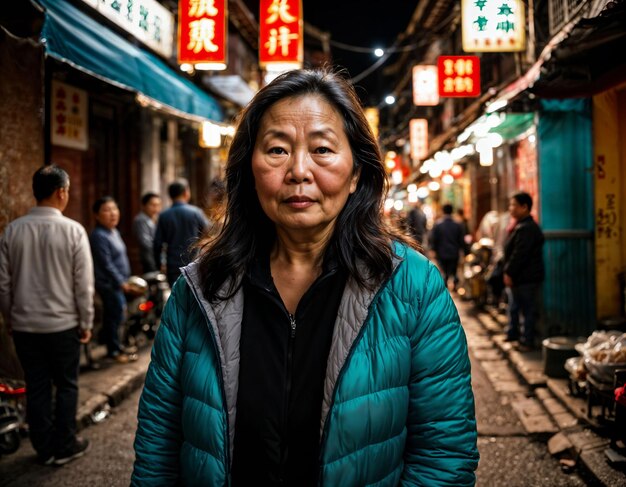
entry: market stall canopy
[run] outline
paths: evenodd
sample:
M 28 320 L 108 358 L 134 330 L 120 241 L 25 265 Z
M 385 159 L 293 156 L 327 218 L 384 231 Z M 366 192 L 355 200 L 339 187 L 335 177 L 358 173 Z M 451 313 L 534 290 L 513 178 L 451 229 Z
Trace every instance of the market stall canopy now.
M 506 140 L 511 140 L 528 131 L 534 124 L 534 113 L 506 113 L 502 122 L 497 126 L 489 130 L 490 132 L 499 134 Z
M 197 117 L 218 122 L 223 121 L 223 114 L 217 100 L 171 68 L 155 55 L 135 45 L 98 22 L 65 0 L 36 0 L 45 10 L 45 20 L 41 35 L 41 40 L 48 55 L 117 86 L 137 93 L 177 111 Z

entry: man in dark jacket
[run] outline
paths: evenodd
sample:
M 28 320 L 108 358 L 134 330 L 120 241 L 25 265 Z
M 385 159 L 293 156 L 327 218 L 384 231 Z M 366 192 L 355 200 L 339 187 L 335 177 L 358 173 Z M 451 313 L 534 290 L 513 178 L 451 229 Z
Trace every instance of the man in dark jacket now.
M 124 321 L 126 312 L 126 300 L 125 293 L 130 290 L 128 282 L 131 271 L 126 246 L 117 228 L 120 218 L 120 212 L 116 202 L 111 196 L 104 196 L 95 201 L 92 208 L 97 224 L 90 236 L 90 240 L 94 263 L 95 283 L 96 289 L 102 301 L 102 334 L 107 347 L 107 357 L 121 363 L 125 363 L 136 360 L 137 356 L 133 353 L 128 354 L 120 342 L 120 336 L 119 329 Z
M 534 329 L 538 312 L 539 293 L 544 276 L 544 266 L 542 254 L 544 239 L 543 233 L 530 214 L 533 202 L 529 193 L 521 192 L 516 194 L 510 199 L 509 214 L 518 221 L 505 244 L 504 253 L 504 284 L 508 287 L 509 301 L 509 326 L 507 332 L 507 341 L 519 341 L 519 349 L 524 352 L 534 348 Z M 523 316 L 523 331 L 520 338 L 519 316 L 521 312 Z
M 161 198 L 156 193 L 148 192 L 142 196 L 141 200 L 142 206 L 142 211 L 133 219 L 132 230 L 133 234 L 139 245 L 139 252 L 143 273 L 153 272 L 159 270 L 154 259 L 153 245 L 156 229 L 156 222 L 161 209 Z
M 409 212 L 407 216 L 407 225 L 410 234 L 419 245 L 422 245 L 424 236 L 425 236 L 427 229 L 427 218 L 421 207 L 421 202 L 418 200 L 413 208 Z
M 451 204 L 444 204 L 442 209 L 444 214 L 443 218 L 438 221 L 433 228 L 429 244 L 430 248 L 434 251 L 445 281 L 447 286 L 449 278 L 453 278 L 454 285 L 455 289 L 459 280 L 457 274 L 457 269 L 459 261 L 459 253 L 464 247 L 464 234 L 463 227 L 452 218 L 453 208 Z
M 160 214 L 155 235 L 153 247 L 155 262 L 162 263 L 161 254 L 164 244 L 166 248 L 166 271 L 168 283 L 172 286 L 180 274 L 180 268 L 192 261 L 190 247 L 202 234 L 209 225 L 208 220 L 200 208 L 189 204 L 191 194 L 187 180 L 181 178 L 170 184 L 168 191 L 173 203 L 171 207 Z

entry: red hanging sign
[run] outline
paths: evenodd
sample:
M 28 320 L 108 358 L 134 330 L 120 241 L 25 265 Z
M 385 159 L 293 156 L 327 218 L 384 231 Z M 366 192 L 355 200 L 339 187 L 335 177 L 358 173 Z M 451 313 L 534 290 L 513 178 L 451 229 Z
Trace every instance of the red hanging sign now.
M 301 0 L 260 0 L 260 21 L 259 60 L 261 68 L 271 64 L 294 64 L 301 65 L 303 60 L 303 28 Z
M 480 94 L 480 59 L 476 56 L 439 56 L 438 61 L 438 89 L 440 97 L 478 97 Z
M 179 0 L 178 39 L 178 64 L 187 63 L 197 65 L 198 69 L 224 69 L 226 65 L 227 5 L 225 0 Z

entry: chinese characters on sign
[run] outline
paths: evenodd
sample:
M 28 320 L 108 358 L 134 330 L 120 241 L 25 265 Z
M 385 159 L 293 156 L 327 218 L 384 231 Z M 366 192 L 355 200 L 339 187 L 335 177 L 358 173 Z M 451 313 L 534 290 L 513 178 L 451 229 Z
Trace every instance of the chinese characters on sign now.
M 480 59 L 476 56 L 440 56 L 438 59 L 438 89 L 440 97 L 476 97 L 480 95 Z
M 111 21 L 131 34 L 145 44 L 166 58 L 171 57 L 173 53 L 174 15 L 155 0 L 82 0 Z
M 267 67 L 272 64 L 287 65 L 294 67 L 301 67 L 303 59 L 303 29 L 301 0 L 260 0 L 260 27 L 259 60 L 261 67 Z
M 63 83 L 53 80 L 52 85 L 51 108 L 51 143 L 54 145 L 67 147 L 82 150 L 88 150 L 88 132 L 87 128 L 88 116 L 87 112 L 88 100 L 86 92 Z
M 605 196 L 605 200 L 603 205 L 599 206 L 596 212 L 596 234 L 598 239 L 615 239 L 619 237 L 618 212 L 616 202 L 616 193 L 608 193 L 603 196 Z
M 502 52 L 521 51 L 525 49 L 525 20 L 524 5 L 522 0 L 462 0 L 462 43 L 464 52 Z
M 409 123 L 411 159 L 424 160 L 428 153 L 428 123 L 427 119 L 411 119 Z
M 607 178 L 607 171 L 611 171 L 611 165 L 607 166 L 605 155 L 598 155 L 596 159 L 596 180 L 606 180 L 601 184 L 597 183 L 596 203 L 597 207 L 596 214 L 596 235 L 598 240 L 604 239 L 608 240 L 618 238 L 620 233 L 619 224 L 620 218 L 616 196 L 615 187 L 615 178 Z
M 437 66 L 417 65 L 413 67 L 413 101 L 415 106 L 433 106 L 439 104 L 438 79 Z
M 226 0 L 179 0 L 178 64 L 188 63 L 194 65 L 198 69 L 226 69 L 226 39 L 227 31 L 226 27 L 227 9 Z

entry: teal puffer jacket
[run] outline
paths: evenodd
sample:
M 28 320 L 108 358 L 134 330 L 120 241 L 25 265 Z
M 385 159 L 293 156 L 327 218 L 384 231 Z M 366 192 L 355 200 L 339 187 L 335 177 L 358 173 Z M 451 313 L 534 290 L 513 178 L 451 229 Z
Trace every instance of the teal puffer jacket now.
M 456 309 L 436 268 L 423 256 L 404 246 L 396 245 L 398 257 L 393 275 L 374 292 L 365 292 L 349 279 L 341 301 L 328 360 L 320 430 L 321 451 L 319 484 L 325 486 L 394 486 L 398 485 L 469 486 L 475 483 L 474 471 L 478 462 L 474 405 L 466 340 Z M 179 279 L 167 304 L 152 352 L 152 360 L 140 402 L 135 443 L 136 458 L 132 480 L 133 485 L 188 485 L 227 486 L 233 445 L 239 363 L 239 343 L 243 296 L 241 291 L 227 301 L 211 306 L 201 295 L 196 266 L 192 264 L 183 270 L 185 279 Z

